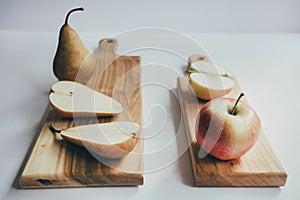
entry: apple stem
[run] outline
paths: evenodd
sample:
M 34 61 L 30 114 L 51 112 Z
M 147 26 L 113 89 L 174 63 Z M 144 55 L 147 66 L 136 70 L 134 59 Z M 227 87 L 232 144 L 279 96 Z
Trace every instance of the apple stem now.
M 53 124 L 49 124 L 48 126 L 49 130 L 53 133 L 61 133 L 61 130 L 56 129 L 51 125 Z
M 70 14 L 76 11 L 84 11 L 84 8 L 80 7 L 81 8 L 75 8 L 69 11 L 67 14 L 65 21 L 65 25 L 69 24 L 68 23 L 68 21 Z
M 243 93 L 241 93 L 236 101 L 234 106 L 230 114 L 233 115 L 234 115 L 235 111 L 236 111 L 237 105 L 240 100 L 245 94 Z

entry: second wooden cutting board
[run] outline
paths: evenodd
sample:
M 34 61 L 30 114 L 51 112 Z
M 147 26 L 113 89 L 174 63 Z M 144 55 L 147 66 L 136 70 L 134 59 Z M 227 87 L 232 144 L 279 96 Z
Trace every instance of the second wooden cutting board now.
M 220 160 L 208 155 L 200 159 L 198 155 L 200 148 L 196 141 L 195 134 L 195 122 L 199 111 L 206 102 L 203 100 L 197 99 L 190 85 L 187 77 L 178 77 L 177 87 L 184 120 L 187 137 L 189 144 L 189 151 L 193 173 L 195 184 L 195 186 L 200 187 L 206 186 L 207 187 L 270 187 L 285 186 L 287 175 L 273 151 L 267 140 L 264 133 L 261 134 L 255 146 L 248 152 L 240 158 L 235 160 L 225 161 Z M 232 91 L 226 97 L 237 98 L 242 91 L 234 77 L 230 77 L 236 84 Z M 201 59 L 201 61 L 209 61 L 205 56 L 197 55 L 190 57 L 189 62 L 190 64 L 196 59 Z M 244 97 L 242 101 L 247 102 Z

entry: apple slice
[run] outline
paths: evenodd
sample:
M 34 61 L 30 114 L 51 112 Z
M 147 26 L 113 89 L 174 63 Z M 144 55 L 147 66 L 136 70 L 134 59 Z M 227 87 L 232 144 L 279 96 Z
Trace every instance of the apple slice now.
M 189 80 L 190 84 L 194 91 L 197 97 L 198 97 L 205 100 L 209 100 L 223 96 L 231 91 L 232 89 L 235 85 L 234 81 L 229 78 L 229 77 L 206 73 L 192 73 Z
M 56 130 L 50 123 L 49 128 L 53 133 L 58 133 L 66 140 L 72 143 L 86 148 L 93 153 L 98 156 L 114 159 L 123 157 L 133 150 L 137 143 L 138 139 L 136 135 L 140 128 L 139 124 L 129 121 L 117 121 L 119 122 L 114 122 L 99 124 L 84 125 L 70 128 L 63 130 Z
M 213 74 L 225 76 L 226 74 L 226 70 L 222 67 L 208 62 L 202 61 L 196 61 L 198 62 L 193 62 L 191 65 L 191 70 L 196 72 L 200 72 L 204 73 Z
M 94 90 L 93 90 L 86 86 L 76 82 L 70 81 L 60 81 L 53 84 L 49 97 L 50 102 L 53 108 L 58 111 L 61 115 L 66 117 L 79 116 L 91 116 L 89 117 L 98 116 L 96 117 L 105 116 L 112 116 L 121 112 L 122 112 L 123 108 L 121 104 L 112 98 Z

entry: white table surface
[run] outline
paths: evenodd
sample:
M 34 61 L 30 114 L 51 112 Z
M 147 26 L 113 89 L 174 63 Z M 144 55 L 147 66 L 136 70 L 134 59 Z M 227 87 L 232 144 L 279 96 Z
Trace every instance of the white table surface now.
M 245 91 L 252 106 L 259 114 L 263 123 L 263 128 L 272 147 L 288 174 L 287 186 L 280 188 L 194 188 L 190 163 L 189 156 L 185 149 L 185 143 L 184 130 L 181 125 L 180 108 L 174 92 L 176 87 L 176 77 L 183 74 L 183 67 L 186 63 L 185 58 L 192 53 L 200 53 L 182 39 L 176 39 L 176 34 L 166 37 L 159 33 L 142 35 L 136 32 L 126 37 L 119 36 L 119 51 L 122 53 L 136 46 L 146 47 L 152 44 L 165 45 L 180 56 L 156 48 L 137 50 L 130 54 L 142 56 L 143 76 L 143 98 L 145 135 L 150 137 L 145 142 L 145 164 L 144 185 L 139 187 L 122 187 L 51 189 L 43 189 L 23 190 L 15 188 L 13 184 L 34 136 L 37 127 L 48 103 L 47 94 L 52 83 L 56 80 L 52 72 L 52 60 L 57 46 L 57 32 L 36 32 L 0 31 L 0 84 L 1 98 L 0 109 L 1 113 L 0 168 L 1 177 L 0 186 L 0 199 L 167 199 L 258 199 L 295 199 L 300 197 L 298 178 L 300 178 L 298 152 L 300 137 L 299 115 L 300 109 L 299 80 L 300 68 L 300 34 L 186 34 L 204 46 L 216 63 L 223 66 L 232 74 L 236 76 L 241 86 Z M 79 33 L 89 50 L 95 47 L 99 39 L 111 35 L 102 33 Z M 158 152 L 160 156 L 151 156 Z M 163 41 L 161 37 L 169 38 Z

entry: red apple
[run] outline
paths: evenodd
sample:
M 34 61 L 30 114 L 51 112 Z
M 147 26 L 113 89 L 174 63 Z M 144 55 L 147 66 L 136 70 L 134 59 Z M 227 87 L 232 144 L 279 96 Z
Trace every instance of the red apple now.
M 232 98 L 221 98 L 212 100 L 205 104 L 199 112 L 196 124 L 196 138 L 198 143 L 204 151 L 217 158 L 223 160 L 230 160 L 238 158 L 245 154 L 256 142 L 259 136 L 261 128 L 261 123 L 257 114 L 253 109 L 243 102 L 239 102 L 240 98 L 245 94 L 241 94 L 237 100 Z

